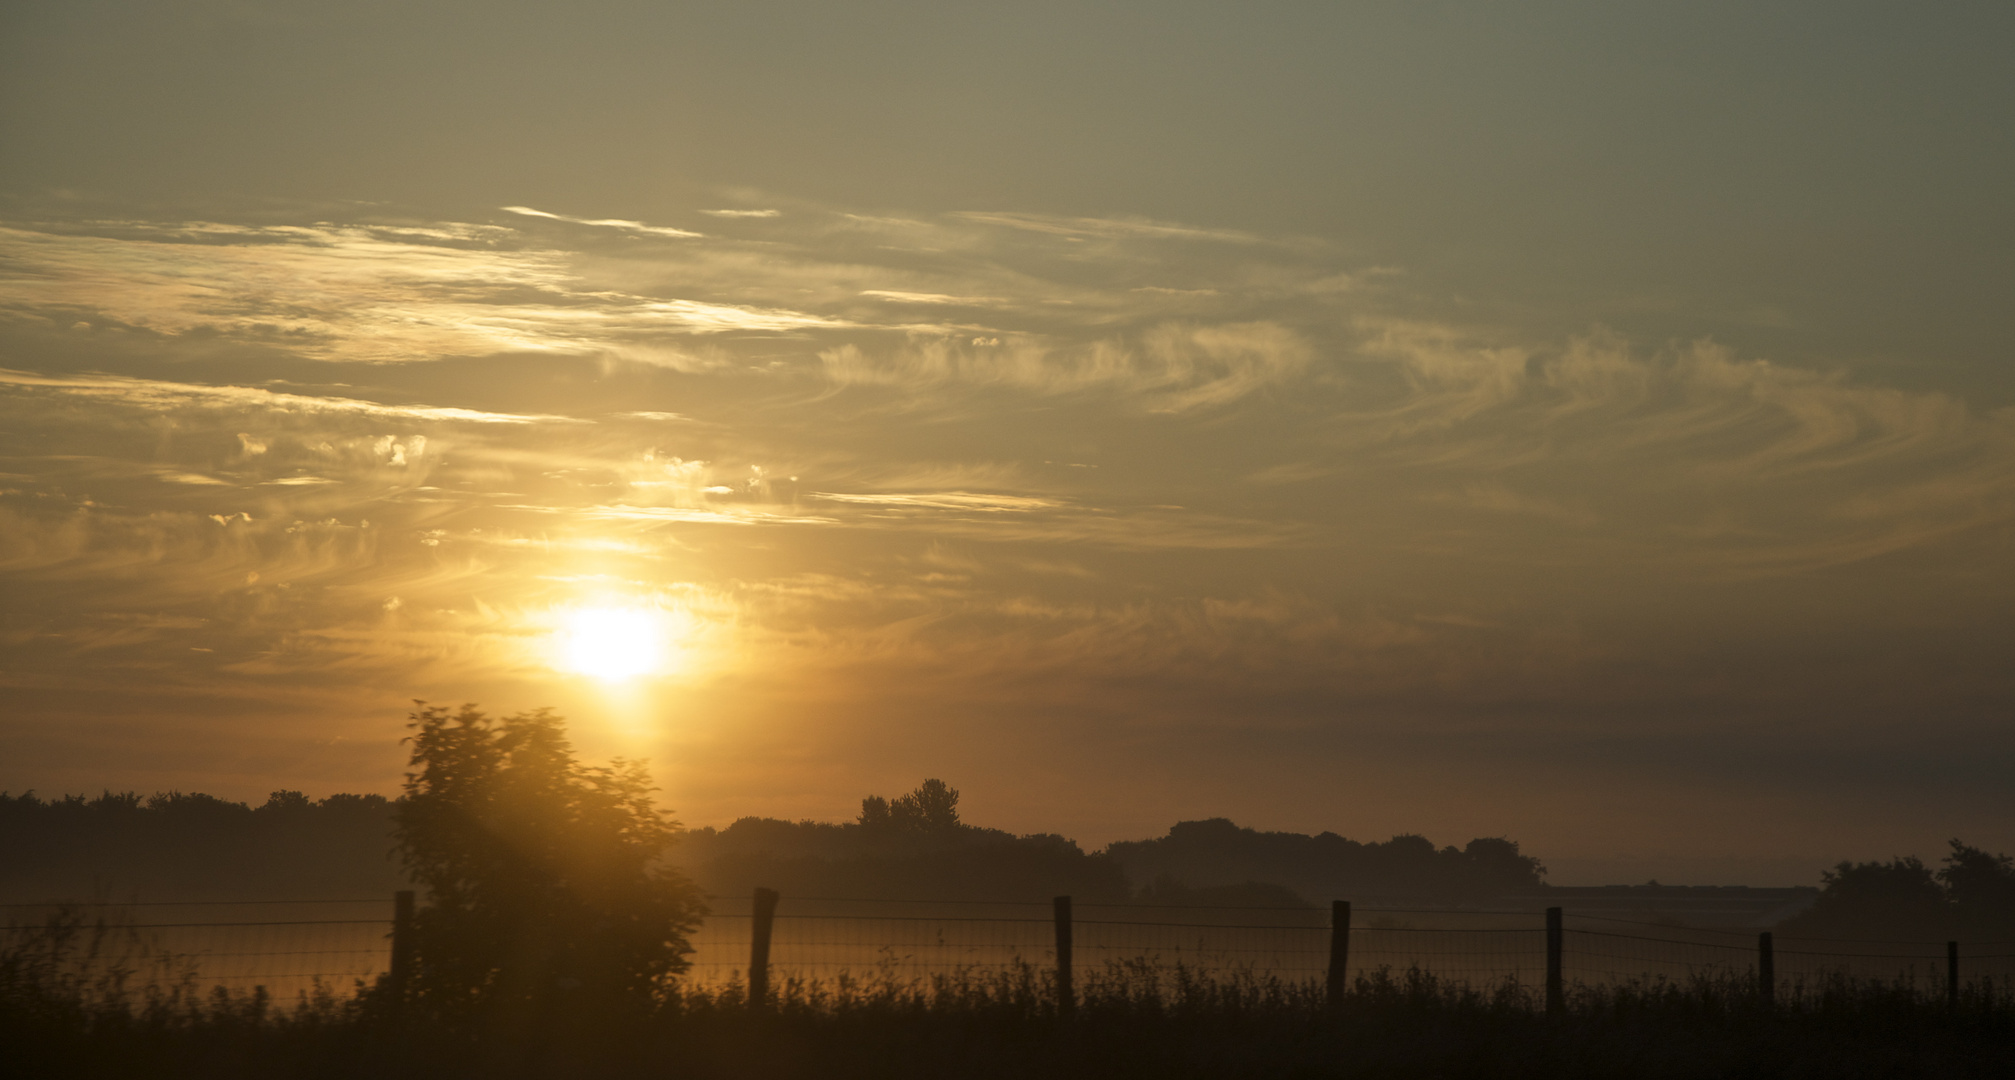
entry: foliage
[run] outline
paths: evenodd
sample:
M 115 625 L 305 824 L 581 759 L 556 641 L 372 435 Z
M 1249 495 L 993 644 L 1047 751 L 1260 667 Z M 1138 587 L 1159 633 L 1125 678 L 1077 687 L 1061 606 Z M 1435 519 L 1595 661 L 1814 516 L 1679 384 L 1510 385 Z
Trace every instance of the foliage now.
M 962 827 L 956 807 L 961 793 L 939 779 L 927 779 L 913 792 L 892 800 L 877 796 L 864 797 L 858 823 L 865 829 L 928 834 L 948 832 Z
M 38 924 L 7 927 L 7 947 L 0 954 L 0 1000 L 13 1017 L 54 1023 L 135 1013 L 155 1014 L 184 1008 L 198 996 L 195 966 L 187 958 L 162 950 L 149 936 L 117 918 L 68 903 L 55 905 Z
M 258 806 L 198 793 L 167 792 L 145 797 L 133 792 L 40 799 L 32 793 L 0 796 L 0 894 L 21 898 L 104 898 L 136 893 L 150 900 L 251 899 L 388 894 L 405 884 L 391 856 L 393 803 L 381 795 L 336 795 L 314 802 L 298 791 L 276 791 Z
M 1935 871 L 1914 855 L 1861 863 L 1843 861 L 1822 876 L 1823 889 L 1812 908 L 1780 925 L 1781 932 L 1791 935 L 1876 938 L 1900 936 L 1978 940 L 2015 935 L 2015 860 L 1968 845 L 1954 838 L 1942 869 Z
M 940 780 L 929 778 L 908 794 L 893 798 L 868 796 L 858 821 L 840 824 L 747 817 L 722 830 L 706 828 L 687 834 L 680 856 L 716 893 L 744 895 L 755 885 L 778 888 L 786 895 L 991 900 L 1045 900 L 1065 893 L 1086 901 L 1125 900 L 1130 891 L 1118 865 L 1107 855 L 1086 853 L 1072 840 L 1051 834 L 1018 835 L 963 823 L 958 814 L 959 791 Z
M 1957 933 L 1971 937 L 2002 935 L 2015 936 L 2015 860 L 2005 854 L 1993 854 L 1964 844 L 1956 838 L 1950 841 L 1951 852 L 1943 861 L 1945 865 L 1936 875 L 1952 908 L 1953 922 Z
M 754 884 L 780 888 L 788 895 L 1025 900 L 1068 894 L 1087 902 L 1125 900 L 1143 886 L 1176 903 L 1174 885 L 1221 897 L 1261 890 L 1291 906 L 1342 895 L 1362 901 L 1399 896 L 1461 902 L 1485 901 L 1536 887 L 1544 869 L 1509 839 L 1480 838 L 1457 850 L 1409 834 L 1385 843 L 1359 843 L 1331 834 L 1260 833 L 1217 820 L 1180 823 L 1163 839 L 1118 843 L 1108 852 L 1088 853 L 1062 835 L 1020 835 L 966 823 L 960 815 L 960 791 L 932 778 L 905 795 L 864 798 L 859 819 L 842 824 L 746 817 L 725 828 L 687 831 L 669 857 L 714 893 L 745 895 Z M 54 800 L 0 795 L 0 892 L 23 897 L 144 895 L 149 899 L 238 899 L 385 894 L 410 884 L 391 855 L 395 804 L 379 795 L 334 795 L 313 803 L 299 792 L 279 791 L 257 807 L 200 794 L 71 796 Z
M 1341 1004 L 1326 1003 L 1317 985 L 1247 972 L 1218 973 L 1146 961 L 1089 966 L 1079 972 L 1077 1020 L 1059 1022 L 1048 970 L 1031 963 L 908 979 L 887 971 L 830 980 L 786 980 L 774 989 L 774 1007 L 753 1014 L 738 986 L 674 991 L 645 1013 L 613 1013 L 544 1043 L 511 1029 L 477 1039 L 437 1026 L 397 1026 L 326 996 L 283 1010 L 244 996 L 218 996 L 126 1021 L 74 1012 L 45 1014 L 35 1026 L 15 1024 L 0 1010 L 0 1042 L 31 1075 L 281 1080 L 519 1078 L 742 1077 L 895 1080 L 911 1077 L 1203 1080 L 1225 1077 L 1404 1078 L 1575 1080 L 1624 1076 L 1662 1080 L 1779 1076 L 1959 1080 L 2015 1074 L 2015 997 L 1976 983 L 1956 1007 L 1898 984 L 1837 979 L 1784 993 L 1774 1008 L 1759 1004 L 1752 979 L 1739 976 L 1570 988 L 1565 1015 L 1545 1017 L 1535 988 L 1512 981 L 1478 986 L 1415 969 L 1365 972 Z
M 411 768 L 397 816 L 398 852 L 427 896 L 414 921 L 418 1002 L 448 1016 L 481 1009 L 503 1018 L 573 1005 L 595 1008 L 650 1001 L 685 967 L 686 937 L 704 911 L 697 891 L 684 877 L 659 862 L 678 830 L 655 805 L 642 763 L 618 760 L 604 767 L 577 763 L 560 719 L 547 708 L 494 720 L 469 704 L 454 712 L 422 702 L 411 716 Z
M 1522 854 L 1516 841 L 1502 838 L 1477 838 L 1462 848 L 1436 846 L 1422 835 L 1404 834 L 1382 843 L 1353 841 L 1331 832 L 1309 835 L 1242 828 L 1226 818 L 1179 822 L 1161 839 L 1115 843 L 1108 848 L 1135 881 L 1177 880 L 1195 887 L 1230 886 L 1254 880 L 1285 885 L 1306 898 L 1481 900 L 1541 888 L 1545 871 L 1538 858 Z

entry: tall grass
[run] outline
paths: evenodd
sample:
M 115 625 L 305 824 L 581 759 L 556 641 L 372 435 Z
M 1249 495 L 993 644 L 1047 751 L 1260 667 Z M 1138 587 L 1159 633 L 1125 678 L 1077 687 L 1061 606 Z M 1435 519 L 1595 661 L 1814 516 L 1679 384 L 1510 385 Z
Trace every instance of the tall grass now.
M 345 1078 L 692 1077 L 700 1078 L 1113 1077 L 1571 1078 L 1592 1077 L 2015 1077 L 2015 997 L 2007 987 L 1974 983 L 1954 1008 L 1925 986 L 1842 977 L 1789 984 L 1766 1006 L 1749 978 L 1722 976 L 1571 987 L 1564 1016 L 1547 1017 L 1538 988 L 1512 981 L 1477 986 L 1417 969 L 1367 972 L 1340 1002 L 1330 1003 L 1317 985 L 1248 970 L 1201 969 L 1143 959 L 1079 971 L 1076 1017 L 1059 1018 L 1051 972 L 1027 963 L 908 978 L 890 967 L 825 979 L 779 978 L 767 1009 L 751 1010 L 742 984 L 682 985 L 632 1009 L 572 1008 L 563 999 L 541 1017 L 429 1019 L 421 1006 L 397 1010 L 380 986 L 318 987 L 289 1001 L 199 985 L 193 967 L 117 925 L 70 910 L 14 938 L 0 955 L 0 1056 L 17 1075 L 63 1077 Z

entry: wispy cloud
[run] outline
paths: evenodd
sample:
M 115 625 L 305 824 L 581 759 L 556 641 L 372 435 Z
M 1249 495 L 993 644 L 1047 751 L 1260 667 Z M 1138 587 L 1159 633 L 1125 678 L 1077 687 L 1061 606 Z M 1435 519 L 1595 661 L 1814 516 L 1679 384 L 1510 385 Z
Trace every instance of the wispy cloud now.
M 975 297 L 959 296 L 937 293 L 925 293 L 878 289 L 862 291 L 860 295 L 898 303 L 940 305 L 982 306 L 1001 302 L 999 297 Z
M 563 515 L 598 521 L 742 526 L 772 524 L 787 525 L 835 525 L 841 523 L 834 518 L 780 512 L 773 508 L 729 505 L 717 508 L 616 505 L 559 506 L 513 505 L 504 508 L 542 514 Z
M 811 497 L 829 501 L 870 506 L 966 510 L 985 512 L 1020 512 L 1052 508 L 1062 505 L 1059 500 L 1037 497 L 952 491 L 929 493 L 877 494 L 811 493 Z
M 595 227 L 613 228 L 641 234 L 682 238 L 698 238 L 704 234 L 666 226 L 653 226 L 637 221 L 621 219 L 588 219 L 553 213 L 522 206 L 507 206 L 499 208 L 509 213 Z
M 1767 698 L 1779 684 L 1698 662 L 1732 648 L 1854 652 L 1883 612 L 1941 628 L 1991 620 L 2015 506 L 2015 415 L 1705 342 L 1659 346 L 1580 326 L 1528 333 L 1470 322 L 1316 246 L 1162 222 L 999 213 L 870 218 L 795 207 L 727 235 L 636 240 L 664 227 L 533 211 L 518 229 L 456 223 L 74 223 L 0 229 L 0 332 L 15 359 L 0 380 L 0 585 L 33 619 L 7 678 L 200 669 L 203 679 L 320 678 L 391 684 L 549 686 L 536 650 L 557 610 L 601 593 L 691 605 L 735 645 L 717 662 L 812 695 L 858 682 L 972 689 L 1030 679 L 1099 701 L 1113 679 L 1196 700 L 1302 694 L 1310 715 L 1344 716 L 1343 702 L 1460 709 Z M 1780 679 L 1830 694 L 1854 665 L 1817 661 Z
M 383 419 L 485 424 L 579 424 L 592 422 L 562 415 L 497 413 L 449 406 L 387 405 L 364 400 L 283 393 L 256 387 L 206 385 L 116 376 L 54 376 L 0 369 L 0 385 L 70 396 L 93 397 L 129 406 L 158 410 L 196 405 L 249 409 L 275 413 L 302 413 L 349 414 Z
M 1260 243 L 1262 238 L 1254 234 L 1234 230 L 1214 229 L 1131 218 L 1062 217 L 1022 213 L 968 211 L 955 214 L 956 218 L 977 223 L 1072 238 L 1183 240 L 1241 244 Z
M 174 335 L 222 333 L 321 359 L 386 363 L 513 351 L 617 355 L 685 369 L 716 362 L 677 344 L 680 338 L 737 331 L 771 333 L 850 325 L 843 319 L 778 308 L 586 288 L 570 254 L 487 239 L 475 244 L 453 229 L 449 241 L 431 242 L 363 227 L 162 229 L 128 225 L 118 237 L 0 229 L 0 257 L 16 269 L 0 305 L 18 318 L 60 319 L 84 333 L 101 323 Z
M 1711 341 L 1644 353 L 1608 331 L 1577 337 L 1560 346 L 1500 345 L 1453 327 L 1378 322 L 1370 326 L 1364 355 L 1394 363 L 1405 391 L 1342 414 L 1329 437 L 1357 454 L 1369 450 L 1408 469 L 1459 481 L 1446 495 L 1481 509 L 1537 514 L 1585 526 L 1595 517 L 1610 523 L 1618 557 L 1753 575 L 1791 573 L 1877 557 L 2015 519 L 2015 428 L 2006 417 L 1975 412 L 1948 395 L 1855 383 L 1841 376 L 1741 358 Z M 1703 518 L 1746 523 L 1711 537 L 1687 526 Z M 1571 499 L 1515 490 L 1513 484 L 1571 494 Z
M 880 385 L 915 391 L 962 386 L 1004 386 L 1048 395 L 1102 390 L 1124 394 L 1151 412 L 1183 413 L 1230 404 L 1263 388 L 1290 380 L 1308 366 L 1313 350 L 1294 330 L 1271 322 L 1210 326 L 1167 324 L 1151 327 L 1134 338 L 1065 343 L 1027 337 L 972 342 L 952 337 L 916 338 L 873 353 L 851 343 L 820 352 L 828 379 L 839 385 Z

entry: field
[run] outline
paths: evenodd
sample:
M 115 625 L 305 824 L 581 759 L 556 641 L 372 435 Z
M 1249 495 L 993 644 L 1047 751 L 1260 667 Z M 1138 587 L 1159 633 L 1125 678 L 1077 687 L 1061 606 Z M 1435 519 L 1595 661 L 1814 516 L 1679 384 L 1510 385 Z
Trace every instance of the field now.
M 282 907 L 224 906 L 66 911 L 35 924 L 18 911 L 0 975 L 5 1043 L 31 1075 L 244 1077 L 667 1076 L 720 1077 L 1077 1076 L 1460 1077 L 2015 1076 L 2015 984 L 1981 955 L 1954 998 L 1926 946 L 1855 942 L 1858 951 L 1783 943 L 1772 1001 L 1764 1002 L 1753 964 L 1754 935 L 1569 920 L 1563 959 L 1564 1008 L 1549 1016 L 1543 995 L 1544 936 L 1528 913 L 1357 912 L 1345 991 L 1332 1000 L 1323 983 L 1328 913 L 1304 910 L 1091 908 L 1077 912 L 1072 1014 L 1060 1011 L 1052 925 L 1044 906 L 805 903 L 779 910 L 767 1007 L 750 1008 L 746 978 L 749 913 L 724 902 L 697 934 L 694 969 L 658 1000 L 621 1011 L 554 998 L 538 1011 L 440 1022 L 400 1013 L 368 988 L 385 966 L 389 903 Z

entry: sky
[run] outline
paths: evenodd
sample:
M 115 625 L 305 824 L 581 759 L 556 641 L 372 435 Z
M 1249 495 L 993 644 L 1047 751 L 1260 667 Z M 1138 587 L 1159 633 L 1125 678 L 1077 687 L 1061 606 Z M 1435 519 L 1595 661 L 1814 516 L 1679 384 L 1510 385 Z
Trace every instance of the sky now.
M 933 775 L 962 789 L 967 820 L 1103 845 L 1200 817 L 1357 838 L 1513 836 L 1561 882 L 1812 884 L 1833 861 L 2015 844 L 2015 371 L 2015 203 L 2015 10 L 1993 4 L 1205 4 L 20 2 L 0 18 L 0 789 L 394 792 L 412 700 L 564 712 L 585 757 L 643 756 L 682 822 L 720 826 L 746 814 L 836 820 Z

